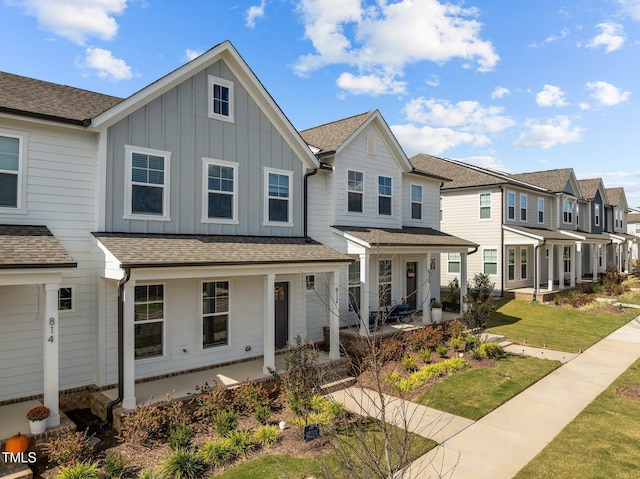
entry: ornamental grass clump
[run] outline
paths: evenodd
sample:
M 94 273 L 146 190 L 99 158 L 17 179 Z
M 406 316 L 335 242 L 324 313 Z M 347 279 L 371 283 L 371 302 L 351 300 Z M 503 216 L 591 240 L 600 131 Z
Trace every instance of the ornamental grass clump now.
M 263 447 L 272 447 L 276 445 L 280 440 L 280 434 L 277 427 L 273 425 L 263 425 L 256 430 L 253 434 L 253 438 L 255 442 L 259 444 Z
M 466 368 L 469 364 L 462 358 L 452 358 L 441 362 L 427 365 L 412 374 L 408 377 L 403 377 L 395 370 L 385 378 L 385 381 L 393 387 L 398 392 L 405 393 L 409 393 L 433 380 L 437 378 Z
M 102 477 L 97 462 L 84 462 L 80 461 L 73 464 L 62 469 L 62 470 L 56 477 L 56 479 L 102 479 Z
M 173 451 L 163 464 L 162 469 L 166 479 L 201 479 L 204 475 L 207 469 L 205 462 L 196 451 L 189 449 L 179 449 Z
M 229 438 L 221 437 L 212 441 L 210 440 L 204 443 L 198 451 L 198 454 L 209 467 L 219 467 L 236 458 L 236 452 Z

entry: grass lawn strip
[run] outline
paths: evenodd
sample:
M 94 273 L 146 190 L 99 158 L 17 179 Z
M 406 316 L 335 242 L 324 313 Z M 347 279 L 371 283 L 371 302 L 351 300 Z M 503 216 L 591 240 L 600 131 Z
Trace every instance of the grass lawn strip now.
M 548 374 L 561 365 L 559 361 L 544 360 L 536 358 L 511 355 L 504 359 L 496 361 L 496 367 L 492 368 L 475 369 L 459 372 L 428 388 L 416 401 L 421 404 L 459 416 L 474 420 L 481 418 Z
M 640 446 L 640 402 L 617 393 L 620 388 L 640 385 L 640 360 L 638 360 L 607 389 L 588 406 L 544 449 L 526 466 L 513 479 L 538 479 L 566 477 L 584 478 L 607 478 L 630 479 L 640 477 L 640 462 L 637 457 Z
M 489 319 L 487 332 L 498 334 L 506 334 L 509 340 L 518 343 L 538 347 L 544 347 L 555 350 L 576 353 L 583 351 L 625 324 L 638 315 L 638 310 L 627 310 L 612 312 L 592 312 L 559 308 L 542 304 L 532 304 L 528 301 L 522 300 L 502 300 L 496 312 Z

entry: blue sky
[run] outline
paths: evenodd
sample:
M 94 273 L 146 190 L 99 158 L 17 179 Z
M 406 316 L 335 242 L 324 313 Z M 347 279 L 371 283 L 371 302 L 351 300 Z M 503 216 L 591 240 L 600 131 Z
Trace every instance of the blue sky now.
M 630 206 L 640 206 L 640 15 L 640 0 L 529 1 L 485 0 L 446 3 L 433 0 L 242 0 L 0 0 L 0 70 L 122 97 L 126 97 L 222 41 L 231 41 L 295 126 L 300 130 L 374 109 L 380 110 L 409 156 L 421 152 L 514 172 L 573 167 L 579 178 L 602 177 L 607 187 L 624 186 Z

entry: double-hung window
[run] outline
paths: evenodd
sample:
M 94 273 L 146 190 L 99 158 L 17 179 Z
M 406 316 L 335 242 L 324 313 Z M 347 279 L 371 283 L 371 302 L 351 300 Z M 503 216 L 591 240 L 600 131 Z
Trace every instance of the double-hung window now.
M 564 246 L 563 249 L 563 255 L 564 273 L 569 273 L 572 271 L 571 268 L 571 260 L 572 262 L 571 253 L 571 247 L 569 246 Z
M 289 171 L 270 169 L 272 168 L 265 168 L 265 190 L 267 194 L 265 205 L 265 225 L 293 226 L 292 215 L 291 185 L 293 173 Z
M 169 220 L 169 190 L 170 152 L 132 146 L 125 146 L 128 185 L 126 189 L 126 211 L 125 218 L 136 218 L 162 220 Z
M 391 304 L 392 290 L 392 260 L 379 260 L 379 268 L 378 283 L 379 293 L 378 298 L 379 306 L 386 306 Z
M 544 223 L 544 213 L 545 205 L 544 198 L 538 198 L 538 223 Z
M 237 212 L 237 171 L 238 163 L 204 158 L 203 163 L 204 192 L 203 203 L 203 222 L 234 223 L 238 223 Z
M 21 163 L 22 141 L 21 137 L 0 135 L 0 208 L 21 208 Z
M 135 359 L 141 359 L 163 355 L 164 318 L 164 285 L 160 284 L 148 285 L 135 286 L 134 301 L 134 343 Z
M 568 200 L 564 200 L 563 207 L 563 222 L 566 224 L 573 224 L 573 202 L 572 202 Z
M 63 312 L 70 312 L 74 311 L 73 291 L 73 287 L 70 286 L 60 287 L 58 293 L 58 311 Z
M 234 100 L 234 85 L 231 81 L 210 75 L 208 78 L 208 99 L 209 105 L 208 112 L 209 118 L 230 122 L 234 122 L 234 110 L 233 106 Z
M 507 248 L 507 278 L 510 282 L 515 280 L 515 248 Z
M 360 290 L 361 286 L 360 271 L 360 260 L 354 260 L 349 263 L 348 274 L 349 309 L 351 311 L 359 311 L 360 307 Z
M 600 204 L 596 203 L 594 206 L 594 225 L 596 226 L 600 226 Z
M 520 251 L 520 278 L 522 279 L 526 279 L 527 277 L 528 271 L 528 256 L 527 249 L 525 248 L 521 248 Z
M 460 254 L 459 252 L 452 252 L 448 253 L 448 273 L 460 273 L 460 263 L 461 259 Z
M 497 275 L 497 249 L 483 249 L 483 273 L 489 275 Z
M 229 345 L 229 281 L 213 281 L 211 282 L 203 282 L 202 293 L 202 348 Z
M 391 215 L 392 211 L 392 177 L 378 176 L 378 215 Z
M 423 198 L 422 186 L 418 185 L 411 185 L 411 219 L 422 220 L 422 196 Z
M 491 219 L 491 192 L 486 192 L 484 193 L 480 193 L 479 199 L 480 207 L 480 219 Z
M 520 198 L 520 221 L 527 221 L 527 195 L 521 193 Z
M 507 192 L 507 219 L 514 220 L 515 220 L 515 193 L 513 192 Z
M 347 212 L 363 213 L 363 200 L 364 188 L 363 179 L 364 173 L 359 171 L 347 170 Z

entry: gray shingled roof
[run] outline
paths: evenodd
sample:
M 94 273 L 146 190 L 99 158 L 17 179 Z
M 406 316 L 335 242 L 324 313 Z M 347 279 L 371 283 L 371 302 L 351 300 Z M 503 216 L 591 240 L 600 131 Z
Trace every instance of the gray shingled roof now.
M 475 186 L 482 186 L 504 184 L 510 182 L 506 178 L 493 174 L 489 171 L 468 167 L 458 162 L 454 162 L 444 159 L 425 154 L 419 154 L 410 158 L 409 160 L 417 171 L 439 176 L 453 180 L 443 185 L 442 190 Z
M 211 235 L 173 235 L 110 233 L 94 233 L 95 238 L 108 249 L 124 267 L 212 266 L 254 264 L 334 262 L 350 261 L 351 259 L 329 247 L 314 241 L 307 241 L 303 238 L 233 236 Z
M 476 247 L 477 245 L 470 241 L 453 236 L 431 228 L 405 227 L 400 229 L 380 228 L 375 228 L 351 226 L 332 226 L 338 230 L 347 233 L 360 239 L 368 243 L 372 246 L 406 246 L 410 247 L 415 246 L 450 247 Z
M 573 170 L 570 168 L 565 168 L 563 169 L 557 169 L 516 174 L 510 175 L 515 179 L 547 189 L 554 193 L 564 192 Z
M 92 118 L 121 102 L 121 98 L 106 95 L 76 88 L 12 74 L 0 71 L 0 111 L 20 115 L 47 119 L 75 124 L 83 124 L 84 121 Z
M 606 188 L 606 190 L 608 201 L 609 206 L 619 206 L 620 202 L 624 189 L 621 187 L 614 188 Z
M 627 217 L 627 223 L 640 223 L 640 213 L 629 213 Z
M 0 225 L 0 269 L 19 268 L 52 268 L 75 267 L 78 265 L 65 249 L 49 230 L 46 226 Z
M 597 190 L 602 181 L 600 178 L 595 178 L 591 179 L 586 179 L 578 180 L 579 187 L 584 199 L 591 200 L 595 198 Z
M 300 134 L 307 144 L 319 149 L 319 153 L 335 152 L 353 133 L 375 113 L 375 110 L 364 113 L 301 131 Z

